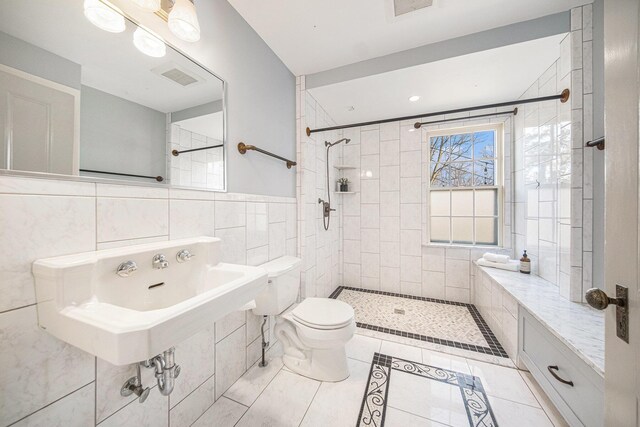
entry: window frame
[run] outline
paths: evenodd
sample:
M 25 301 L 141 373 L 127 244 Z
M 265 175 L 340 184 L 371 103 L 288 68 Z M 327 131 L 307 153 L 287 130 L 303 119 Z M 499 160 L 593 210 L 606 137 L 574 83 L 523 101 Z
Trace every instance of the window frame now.
M 425 240 L 428 246 L 453 247 L 474 247 L 503 248 L 504 220 L 504 158 L 503 154 L 504 128 L 504 123 L 486 123 L 488 124 L 470 125 L 431 130 L 426 133 L 426 150 L 425 181 L 425 200 L 427 204 L 425 227 Z M 481 132 L 482 131 L 493 131 L 495 135 L 495 166 L 495 186 L 475 186 L 432 188 L 430 180 L 431 162 L 431 138 L 442 136 Z M 474 194 L 473 199 L 475 203 L 475 189 L 495 189 L 497 194 L 497 244 L 475 243 L 475 219 L 481 217 L 475 217 L 475 204 L 473 214 L 473 243 L 453 242 L 451 232 L 449 242 L 432 242 L 430 229 L 431 223 L 431 191 L 438 191 L 447 192 L 451 195 L 453 191 L 466 190 L 472 190 Z M 450 213 L 448 218 L 454 218 Z

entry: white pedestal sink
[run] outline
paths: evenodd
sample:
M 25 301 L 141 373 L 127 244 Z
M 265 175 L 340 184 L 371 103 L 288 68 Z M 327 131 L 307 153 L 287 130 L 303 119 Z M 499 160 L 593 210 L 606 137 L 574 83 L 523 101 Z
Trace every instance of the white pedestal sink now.
M 115 365 L 135 363 L 151 358 L 177 344 L 231 312 L 237 310 L 254 299 L 267 284 L 267 274 L 262 268 L 221 263 L 221 240 L 210 236 L 140 245 L 38 260 L 32 265 L 35 278 L 39 325 L 54 336 Z M 134 262 L 137 268 L 126 277 L 126 273 L 117 274 L 118 266 L 129 261 Z M 152 259 L 159 254 L 165 255 L 168 266 L 158 262 L 154 267 Z M 184 257 L 179 262 L 178 255 L 183 249 L 194 256 L 188 260 Z

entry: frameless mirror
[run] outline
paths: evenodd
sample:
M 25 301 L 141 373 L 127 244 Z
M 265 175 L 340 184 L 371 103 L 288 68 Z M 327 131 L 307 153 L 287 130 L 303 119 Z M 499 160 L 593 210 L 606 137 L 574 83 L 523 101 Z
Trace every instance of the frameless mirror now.
M 0 6 L 0 169 L 20 171 L 140 181 L 216 190 L 225 190 L 225 154 L 224 81 L 196 62 L 170 46 L 150 31 L 137 25 L 100 0 L 3 0 Z

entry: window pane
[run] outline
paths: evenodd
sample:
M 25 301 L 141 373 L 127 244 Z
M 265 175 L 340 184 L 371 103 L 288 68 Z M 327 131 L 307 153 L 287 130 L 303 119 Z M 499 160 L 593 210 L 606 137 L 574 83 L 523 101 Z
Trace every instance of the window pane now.
M 497 216 L 497 190 L 493 189 L 487 190 L 475 190 L 475 216 Z
M 495 162 L 492 158 L 491 160 L 484 160 L 476 161 L 474 165 L 474 184 L 477 186 L 495 186 Z
M 450 191 L 430 191 L 430 211 L 432 216 L 450 216 Z
M 483 131 L 481 132 L 477 132 L 473 134 L 474 151 L 475 159 L 490 158 L 495 158 L 495 131 Z
M 497 245 L 498 241 L 497 222 L 497 218 L 475 218 L 476 228 L 476 244 Z
M 452 187 L 468 186 L 472 186 L 473 164 L 472 162 L 455 162 L 450 165 L 449 173 Z
M 451 183 L 449 171 L 449 167 L 443 164 L 434 164 L 432 163 L 430 171 L 431 171 L 431 177 L 430 181 L 432 187 L 450 187 Z
M 451 219 L 452 242 L 469 244 L 473 243 L 473 218 L 456 218 Z
M 449 144 L 451 145 L 451 161 L 457 161 L 472 160 L 473 152 L 473 141 L 472 134 L 458 134 L 454 135 L 451 135 Z
M 457 191 L 452 191 L 451 204 L 452 205 L 451 212 L 451 216 L 473 216 L 473 190 L 461 190 Z
M 431 242 L 444 243 L 450 243 L 450 220 L 448 217 L 444 218 L 440 217 L 432 217 L 430 224 L 430 234 Z

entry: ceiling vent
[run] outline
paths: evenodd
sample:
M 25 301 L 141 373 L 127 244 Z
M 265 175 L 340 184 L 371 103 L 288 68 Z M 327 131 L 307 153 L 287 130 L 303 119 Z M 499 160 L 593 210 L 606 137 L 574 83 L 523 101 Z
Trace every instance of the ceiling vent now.
M 433 0 L 394 0 L 394 12 L 396 17 L 405 14 L 421 9 L 432 6 L 433 4 Z
M 205 80 L 199 76 L 194 72 L 184 67 L 171 62 L 161 65 L 151 71 L 183 87 L 190 86 Z

